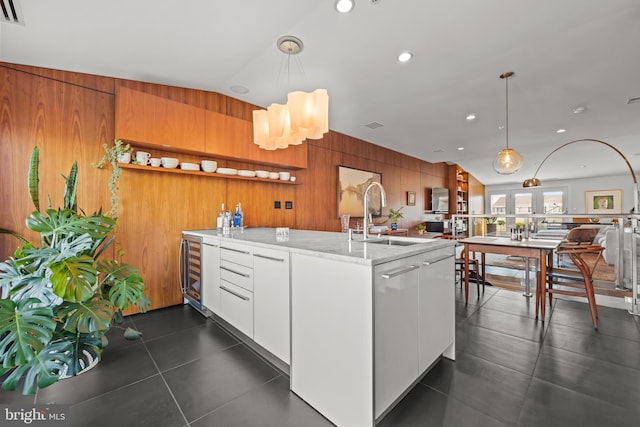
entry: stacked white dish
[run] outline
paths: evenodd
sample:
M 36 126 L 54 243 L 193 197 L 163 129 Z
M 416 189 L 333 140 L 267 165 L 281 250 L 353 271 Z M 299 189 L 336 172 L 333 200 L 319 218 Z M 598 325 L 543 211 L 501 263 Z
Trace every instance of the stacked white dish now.
M 179 167 L 183 170 L 195 171 L 199 171 L 201 166 L 195 163 L 182 162 Z
M 202 170 L 205 172 L 211 173 L 216 171 L 217 167 L 217 163 L 216 161 L 208 160 L 202 160 L 201 162 Z
M 277 172 L 269 172 L 269 176 L 268 174 L 269 179 L 279 179 L 280 177 L 279 173 Z
M 279 172 L 279 179 L 282 180 L 288 181 L 290 178 L 290 172 Z
M 256 176 L 259 178 L 268 178 L 269 176 L 269 172 L 267 171 L 261 170 L 257 170 L 256 172 Z
M 161 160 L 161 165 L 165 168 L 175 168 L 177 167 L 179 163 L 179 159 L 175 158 L 166 157 L 162 157 Z
M 237 174 L 240 176 L 245 177 L 254 177 L 256 176 L 256 172 L 255 171 L 247 170 L 238 170 Z
M 225 175 L 237 175 L 237 170 L 232 168 L 217 168 L 216 170 L 216 174 L 217 173 Z

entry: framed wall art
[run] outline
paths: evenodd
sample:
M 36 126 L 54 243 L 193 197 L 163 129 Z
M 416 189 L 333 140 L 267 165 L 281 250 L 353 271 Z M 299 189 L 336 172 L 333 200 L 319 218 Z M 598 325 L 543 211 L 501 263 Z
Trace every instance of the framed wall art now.
M 586 201 L 586 213 L 593 214 L 615 214 L 622 213 L 622 190 L 594 190 L 594 191 L 585 191 Z
M 381 173 L 363 170 L 342 166 L 337 166 L 338 180 L 337 199 L 339 219 L 344 214 L 348 214 L 352 217 L 364 217 L 364 193 L 367 187 L 373 182 L 381 183 Z M 368 207 L 369 213 L 374 217 L 381 217 L 382 207 L 380 192 L 378 188 L 372 188 L 369 192 L 369 202 Z
M 407 205 L 410 206 L 415 206 L 416 202 L 416 193 L 412 191 L 408 191 L 407 194 Z

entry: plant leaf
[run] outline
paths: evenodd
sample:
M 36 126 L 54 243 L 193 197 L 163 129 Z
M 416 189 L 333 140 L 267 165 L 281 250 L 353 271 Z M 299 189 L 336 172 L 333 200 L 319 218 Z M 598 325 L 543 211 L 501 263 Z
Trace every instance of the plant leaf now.
M 66 374 L 71 376 L 76 375 L 88 366 L 92 361 L 101 357 L 103 348 L 103 345 L 101 337 L 105 334 L 79 334 L 63 333 L 64 339 L 72 344 L 72 351 L 71 362 L 68 366 L 68 370 Z
M 16 302 L 5 299 L 0 300 L 0 361 L 5 369 L 26 364 L 32 360 L 51 340 L 56 324 L 51 308 L 38 306 L 41 302 L 33 297 Z
M 128 340 L 135 340 L 141 337 L 142 336 L 142 332 L 136 330 L 130 327 L 127 327 L 124 332 L 124 338 Z
M 66 183 L 65 187 L 64 196 L 64 209 L 68 209 L 77 212 L 76 194 L 77 186 L 77 163 L 75 160 L 72 166 L 68 177 L 63 177 Z
M 1 228 L 0 229 L 0 234 L 9 234 L 13 236 L 17 239 L 23 244 L 25 244 L 30 243 L 24 237 L 17 233 L 7 229 Z
M 67 209 L 60 210 L 46 209 L 46 216 L 39 212 L 34 212 L 28 217 L 26 222 L 28 228 L 41 234 L 46 240 L 49 245 L 54 246 L 63 238 L 72 233 L 78 235 L 89 234 L 92 239 L 98 240 L 94 246 L 97 247 L 113 229 L 115 225 L 115 220 L 106 216 L 99 215 L 91 216 L 79 216 L 77 212 Z
M 125 263 L 119 263 L 114 260 L 103 260 L 98 263 L 97 269 L 104 277 L 102 284 L 104 293 L 108 288 L 108 297 L 117 308 L 123 310 L 132 305 L 136 304 L 143 294 L 144 288 L 144 284 L 143 280 L 138 274 L 137 268 Z
M 1 387 L 6 390 L 14 390 L 23 376 L 25 377 L 23 389 L 23 394 L 28 395 L 35 394 L 37 387 L 42 388 L 48 387 L 58 381 L 60 373 L 70 364 L 71 360 L 72 348 L 71 343 L 64 341 L 60 341 L 51 343 L 45 347 L 27 363 L 15 368 L 5 379 Z
M 28 183 L 29 193 L 32 201 L 35 207 L 38 212 L 40 211 L 39 200 L 39 192 L 38 188 L 39 180 L 38 174 L 39 156 L 39 150 L 36 145 L 31 155 L 28 176 Z
M 81 302 L 89 300 L 95 294 L 96 276 L 96 271 L 93 258 L 87 255 L 82 255 L 78 257 L 71 257 L 55 262 L 50 265 L 50 269 L 52 273 L 50 278 L 53 288 L 53 293 L 66 301 L 75 302 Z
M 114 312 L 113 304 L 109 300 L 99 299 L 96 299 L 82 303 L 65 302 L 55 309 L 56 315 L 65 320 L 63 327 L 65 331 L 83 333 L 90 333 L 106 331 L 110 328 Z

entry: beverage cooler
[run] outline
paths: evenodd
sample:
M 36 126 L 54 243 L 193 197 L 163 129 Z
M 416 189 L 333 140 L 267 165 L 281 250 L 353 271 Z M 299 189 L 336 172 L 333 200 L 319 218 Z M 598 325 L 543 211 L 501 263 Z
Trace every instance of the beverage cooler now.
M 199 311 L 202 311 L 202 270 L 201 266 L 202 254 L 202 241 L 200 237 L 195 236 L 183 233 L 181 241 L 179 257 L 179 278 L 182 291 L 185 302 L 189 303 Z

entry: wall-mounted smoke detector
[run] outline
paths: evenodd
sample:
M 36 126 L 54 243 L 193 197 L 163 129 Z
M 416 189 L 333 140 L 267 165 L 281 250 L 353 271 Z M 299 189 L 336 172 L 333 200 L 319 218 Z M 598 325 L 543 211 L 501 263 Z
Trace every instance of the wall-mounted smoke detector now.
M 4 22 L 16 24 L 25 26 L 24 20 L 20 6 L 18 0 L 0 0 L 0 5 L 2 13 L 0 16 L 1 21 Z

